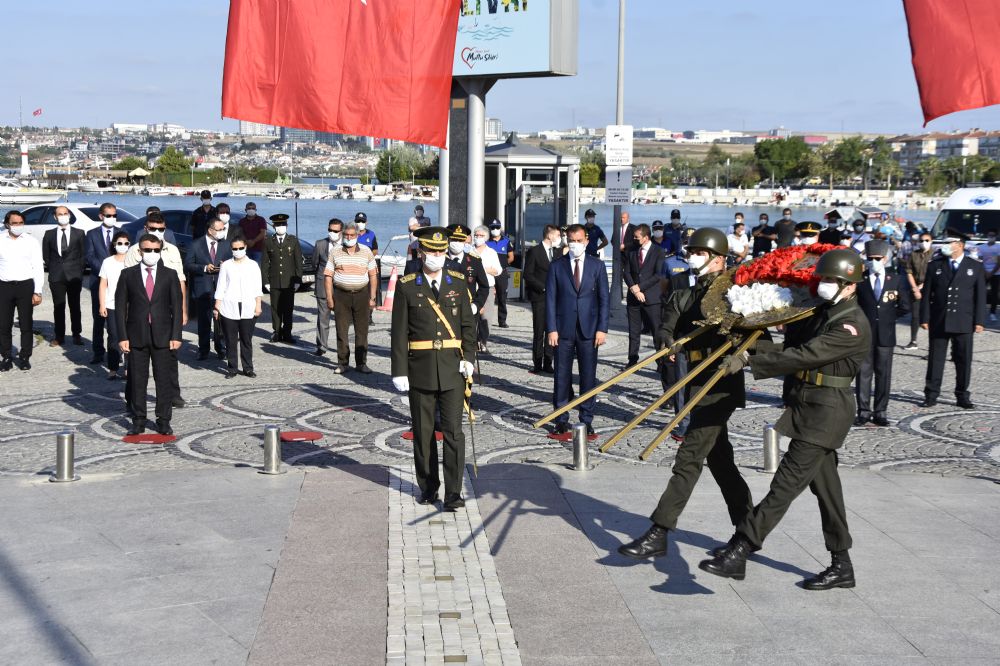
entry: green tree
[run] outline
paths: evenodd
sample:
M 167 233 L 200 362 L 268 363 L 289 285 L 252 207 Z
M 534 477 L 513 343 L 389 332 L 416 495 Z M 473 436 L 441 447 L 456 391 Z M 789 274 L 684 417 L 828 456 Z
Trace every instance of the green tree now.
M 581 164 L 580 169 L 580 185 L 584 187 L 597 187 L 600 180 L 601 171 L 600 168 L 597 164 L 591 162 Z
M 380 183 L 388 183 L 396 181 L 409 181 L 419 171 L 424 167 L 424 163 L 419 153 L 413 147 L 395 147 L 380 154 L 375 170 L 375 176 Z
M 845 138 L 834 145 L 828 156 L 829 169 L 833 173 L 835 180 L 843 180 L 855 176 L 864 177 L 868 164 L 868 160 L 872 153 L 870 145 L 859 135 Z
M 266 167 L 254 167 L 251 171 L 251 176 L 256 182 L 267 183 L 273 183 L 277 182 L 280 174 L 277 169 Z
M 584 164 L 593 164 L 597 165 L 600 171 L 599 182 L 605 180 L 606 164 L 606 159 L 604 151 L 586 151 L 581 154 L 581 171 Z
M 127 156 L 112 166 L 112 169 L 130 171 L 140 168 L 147 169 L 148 167 L 147 162 L 145 159 L 134 156 Z
M 783 182 L 788 179 L 802 178 L 808 174 L 810 163 L 810 150 L 801 137 L 793 137 L 786 139 L 770 139 L 757 144 L 754 149 L 754 154 L 759 168 L 765 178 L 773 176 L 775 182 Z
M 168 146 L 164 152 L 157 161 L 155 171 L 166 173 L 178 173 L 190 170 L 192 162 L 189 158 L 185 157 L 183 153 L 174 146 Z

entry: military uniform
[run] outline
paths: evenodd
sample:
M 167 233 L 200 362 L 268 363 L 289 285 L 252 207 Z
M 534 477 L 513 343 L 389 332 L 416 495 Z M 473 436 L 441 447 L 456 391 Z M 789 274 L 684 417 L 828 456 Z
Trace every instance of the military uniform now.
M 445 268 L 441 273 L 441 281 L 436 298 L 425 272 L 411 273 L 401 278 L 397 284 L 392 314 L 391 361 L 392 377 L 409 377 L 409 400 L 414 437 L 413 444 L 417 481 L 423 496 L 433 496 L 441 484 L 438 465 L 438 454 L 434 435 L 435 409 L 440 408 L 440 424 L 444 439 L 443 459 L 445 496 L 461 494 L 465 461 L 465 441 L 462 426 L 465 380 L 460 371 L 460 361 L 474 362 L 476 319 L 472 312 L 464 274 Z M 443 323 L 431 305 L 432 301 L 437 303 L 448 324 Z
M 292 332 L 295 290 L 302 281 L 302 265 L 303 261 L 300 245 L 296 236 L 286 233 L 283 239 L 279 242 L 277 235 L 268 236 L 264 243 L 264 249 L 261 261 L 261 271 L 264 284 L 269 286 L 273 335 L 272 341 L 292 341 Z M 278 222 L 287 221 L 288 215 L 280 214 L 271 216 L 271 220 Z
M 780 520 L 793 500 L 808 486 L 817 497 L 826 546 L 831 552 L 846 551 L 853 545 L 848 529 L 842 490 L 837 468 L 837 452 L 852 425 L 855 403 L 851 382 L 871 350 L 871 330 L 867 319 L 854 297 L 832 305 L 822 305 L 821 311 L 802 323 L 797 337 L 802 343 L 782 351 L 758 354 L 750 358 L 750 367 L 756 380 L 790 374 L 795 377 L 788 399 L 790 403 L 775 426 L 776 431 L 793 439 L 773 479 L 768 494 L 737 527 L 737 532 L 745 536 L 757 549 Z
M 651 517 L 654 524 L 673 529 L 690 496 L 706 462 L 725 499 L 731 520 L 735 526 L 753 506 L 750 490 L 735 464 L 732 446 L 728 438 L 727 422 L 734 411 L 745 406 L 745 390 L 743 374 L 724 376 L 692 410 L 684 439 L 677 451 L 670 480 Z M 702 319 L 701 303 L 709 287 L 721 273 L 716 272 L 698 277 L 694 287 L 674 292 L 664 306 L 660 337 L 666 345 L 700 328 L 695 322 Z M 700 335 L 685 346 L 685 354 L 691 365 L 699 363 L 715 349 L 723 345 L 727 339 L 716 331 Z M 719 367 L 716 362 L 690 382 L 685 389 L 688 397 L 702 387 Z

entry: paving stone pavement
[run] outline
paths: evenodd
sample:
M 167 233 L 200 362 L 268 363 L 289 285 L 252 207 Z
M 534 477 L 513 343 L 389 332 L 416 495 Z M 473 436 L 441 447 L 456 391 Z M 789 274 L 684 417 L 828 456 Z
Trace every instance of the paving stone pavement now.
M 315 430 L 323 436 L 318 442 L 286 444 L 285 461 L 295 465 L 398 464 L 410 459 L 409 443 L 399 436 L 408 429 L 409 411 L 404 397 L 393 390 L 389 373 L 389 312 L 376 312 L 370 336 L 372 374 L 334 375 L 331 356 L 315 357 L 313 296 L 299 293 L 295 313 L 296 346 L 270 343 L 267 313 L 258 327 L 255 354 L 256 378 L 223 379 L 222 361 L 197 362 L 194 326 L 189 324 L 180 358 L 181 387 L 188 406 L 174 411 L 175 444 L 151 447 L 122 444 L 121 439 L 128 424 L 121 399 L 122 382 L 107 381 L 103 369 L 89 365 L 90 347 L 49 348 L 44 341 L 36 347 L 30 372 L 14 370 L 0 376 L 0 475 L 46 474 L 54 463 L 54 433 L 69 427 L 77 432 L 77 465 L 81 473 L 118 472 L 260 464 L 263 426 L 276 423 L 286 430 Z M 1000 334 L 995 326 L 976 337 L 972 391 L 977 410 L 963 411 L 947 400 L 954 381 L 953 369 L 946 369 L 942 395 L 946 401 L 929 410 L 919 410 L 927 352 L 896 350 L 889 428 L 854 427 L 840 455 L 843 466 L 1000 479 Z M 553 441 L 529 425 L 550 410 L 552 377 L 530 374 L 530 311 L 524 304 L 513 303 L 507 330 L 493 326 L 489 353 L 481 355 L 482 383 L 476 387 L 473 404 L 478 416 L 475 437 L 480 462 L 565 461 L 570 445 Z M 740 466 L 759 467 L 762 427 L 780 416 L 779 381 L 748 381 L 748 408 L 735 413 L 729 427 Z M 593 426 L 605 438 L 658 396 L 659 384 L 651 370 L 643 370 L 599 397 Z M 659 411 L 604 456 L 594 451 L 594 458 L 638 463 L 638 454 L 671 416 Z M 624 368 L 628 343 L 623 321 L 618 321 L 601 352 L 597 378 L 607 379 Z M 37 311 L 36 329 L 49 338 L 51 329 L 48 298 Z M 664 466 L 672 463 L 674 447 L 664 444 L 645 464 Z M 84 330 L 89 332 L 89 308 L 84 307 Z M 908 339 L 907 324 L 900 325 L 900 339 Z M 645 351 L 651 351 L 649 336 L 644 339 Z

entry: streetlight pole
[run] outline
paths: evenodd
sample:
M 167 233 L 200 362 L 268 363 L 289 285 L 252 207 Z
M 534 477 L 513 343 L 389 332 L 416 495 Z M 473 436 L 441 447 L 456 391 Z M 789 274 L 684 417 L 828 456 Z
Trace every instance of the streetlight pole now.
M 966 185 L 966 174 L 967 156 L 963 156 L 962 165 L 962 184 L 964 188 Z
M 615 205 L 613 214 L 612 253 L 612 271 L 610 309 L 611 314 L 621 313 L 622 308 L 622 260 L 620 246 L 622 241 L 621 234 L 621 225 L 622 205 Z M 625 35 L 625 0 L 619 0 L 618 47 L 616 110 L 616 125 L 624 125 L 624 57 Z
M 726 182 L 727 190 L 727 192 L 730 187 L 730 164 L 731 158 L 727 158 L 726 162 L 727 170 Z

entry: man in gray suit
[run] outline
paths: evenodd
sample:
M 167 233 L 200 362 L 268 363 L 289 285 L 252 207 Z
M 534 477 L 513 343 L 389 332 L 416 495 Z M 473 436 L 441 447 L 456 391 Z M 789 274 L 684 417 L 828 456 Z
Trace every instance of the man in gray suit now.
M 329 349 L 329 337 L 330 323 L 334 313 L 327 305 L 324 274 L 332 248 L 340 244 L 343 224 L 341 220 L 334 218 L 328 222 L 328 237 L 315 242 L 312 260 L 316 273 L 314 289 L 317 305 L 317 331 L 315 356 L 323 356 Z

